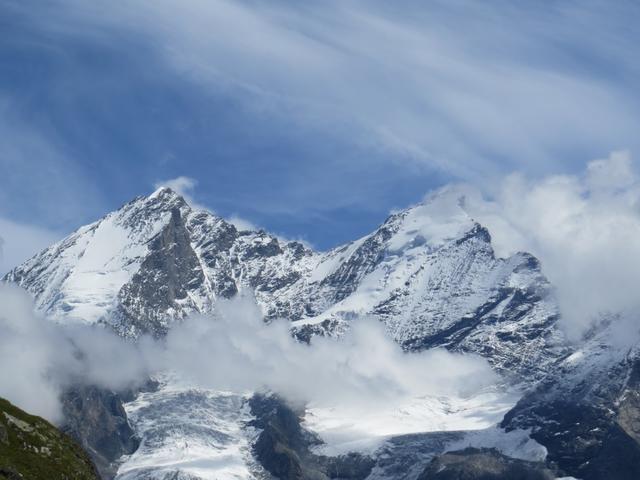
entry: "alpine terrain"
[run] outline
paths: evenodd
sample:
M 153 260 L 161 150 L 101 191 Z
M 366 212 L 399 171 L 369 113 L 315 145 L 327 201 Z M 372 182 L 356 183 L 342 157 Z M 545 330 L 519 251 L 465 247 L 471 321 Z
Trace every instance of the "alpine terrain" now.
M 170 188 L 160 188 L 149 196 L 136 198 L 116 211 L 80 229 L 9 272 L 3 281 L 19 284 L 32 295 L 38 310 L 57 323 L 100 324 L 132 342 L 147 334 L 161 340 L 172 327 L 193 313 L 214 313 L 218 301 L 247 292 L 256 298 L 265 322 L 286 318 L 295 339 L 311 344 L 317 336 L 341 337 L 354 319 L 365 317 L 380 320 L 387 334 L 407 352 L 438 348 L 478 355 L 487 360 L 500 379 L 492 387 L 469 396 L 416 398 L 353 418 L 350 412 L 288 404 L 275 392 L 235 392 L 204 390 L 166 372 L 135 391 L 110 392 L 84 385 L 63 395 L 67 430 L 87 449 L 105 479 L 323 479 L 330 478 L 371 479 L 554 478 L 559 477 L 629 479 L 640 477 L 640 351 L 636 345 L 615 343 L 612 319 L 603 319 L 577 347 L 567 342 L 558 324 L 559 314 L 552 288 L 537 258 L 525 252 L 498 259 L 492 246 L 490 232 L 466 213 L 464 193 L 454 188 L 441 190 L 418 205 L 392 215 L 371 234 L 327 252 L 317 252 L 299 242 L 283 240 L 264 231 L 241 230 L 219 216 L 194 208 Z

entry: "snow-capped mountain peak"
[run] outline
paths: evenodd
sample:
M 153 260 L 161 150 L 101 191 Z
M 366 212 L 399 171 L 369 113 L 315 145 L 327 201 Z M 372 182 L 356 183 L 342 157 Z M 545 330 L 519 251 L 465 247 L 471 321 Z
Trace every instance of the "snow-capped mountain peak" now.
M 422 203 L 391 216 L 388 222 L 399 222 L 397 230 L 389 244 L 389 249 L 393 251 L 400 251 L 408 245 L 426 244 L 433 248 L 440 246 L 447 242 L 461 237 L 474 228 L 476 224 L 464 209 L 464 193 L 460 188 L 450 187 L 435 192 L 425 199 Z
M 481 353 L 499 368 L 507 368 L 520 377 L 530 369 L 543 371 L 547 362 L 556 357 L 561 335 L 554 326 L 558 311 L 549 296 L 549 286 L 534 257 L 521 253 L 505 259 L 495 258 L 489 232 L 468 215 L 464 208 L 464 190 L 452 188 L 439 191 L 420 204 L 389 216 L 374 232 L 358 240 L 326 252 L 315 252 L 297 242 L 286 242 L 263 231 L 238 231 L 232 224 L 207 211 L 192 209 L 184 198 L 165 186 L 145 197 L 139 197 L 96 222 L 80 229 L 10 272 L 5 279 L 20 284 L 34 295 L 38 308 L 61 322 L 103 323 L 130 338 L 146 332 L 162 336 L 173 322 L 191 313 L 213 311 L 219 298 L 230 298 L 242 289 L 252 291 L 267 320 L 279 317 L 289 319 L 296 335 L 306 341 L 313 335 L 339 335 L 354 317 L 365 315 L 379 318 L 392 336 L 408 350 L 438 346 Z
M 29 291 L 34 295 L 38 307 L 57 320 L 94 323 L 104 320 L 109 313 L 120 289 L 131 280 L 139 268 L 142 260 L 149 252 L 149 241 L 160 233 L 172 217 L 172 210 L 189 209 L 183 199 L 169 190 L 162 190 L 149 197 L 139 197 L 94 223 L 81 228 L 66 238 L 29 260 L 21 267 L 8 274 L 6 279 L 23 283 L 22 276 L 33 279 Z

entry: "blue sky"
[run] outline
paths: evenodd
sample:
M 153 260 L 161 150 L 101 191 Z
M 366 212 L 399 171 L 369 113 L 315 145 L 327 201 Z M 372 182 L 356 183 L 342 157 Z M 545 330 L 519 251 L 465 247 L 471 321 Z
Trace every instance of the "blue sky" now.
M 366 1 L 284 2 L 208 0 L 46 1 L 0 0 L 0 235 L 5 241 L 0 270 L 80 225 L 92 221 L 137 195 L 149 193 L 157 183 L 184 175 L 197 181 L 191 196 L 221 215 L 238 217 L 290 238 L 301 238 L 322 249 L 362 236 L 384 220 L 389 211 L 419 201 L 425 193 L 448 182 L 467 181 L 491 194 L 492 186 L 504 175 L 517 170 L 530 177 L 582 171 L 586 162 L 624 148 L 637 155 L 640 145 L 640 58 L 638 54 L 640 9 L 636 2 Z

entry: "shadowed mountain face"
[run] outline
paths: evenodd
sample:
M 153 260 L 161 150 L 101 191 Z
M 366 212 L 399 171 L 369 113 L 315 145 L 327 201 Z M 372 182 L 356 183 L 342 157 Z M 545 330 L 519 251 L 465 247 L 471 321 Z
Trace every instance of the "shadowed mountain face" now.
M 488 231 L 473 221 L 461 206 L 462 202 L 457 191 L 444 191 L 423 204 L 392 215 L 370 235 L 327 252 L 316 252 L 297 242 L 285 242 L 262 231 L 240 231 L 220 217 L 194 209 L 172 191 L 163 187 L 149 196 L 138 198 L 93 224 L 80 229 L 10 272 L 4 280 L 18 283 L 34 295 L 38 309 L 61 322 L 104 323 L 125 337 L 134 338 L 145 332 L 162 337 L 173 322 L 193 313 L 212 312 L 218 299 L 231 297 L 241 290 L 253 293 L 267 320 L 284 317 L 292 322 L 293 332 L 305 341 L 313 335 L 340 335 L 354 318 L 364 315 L 376 317 L 385 324 L 390 335 L 408 350 L 442 347 L 484 355 L 498 370 L 521 380 L 541 377 L 550 362 L 562 354 L 562 337 L 556 328 L 557 308 L 549 297 L 550 287 L 535 258 L 522 252 L 506 259 L 495 258 Z
M 78 441 L 91 457 L 102 478 L 112 478 L 116 473 L 116 464 L 121 456 L 133 453 L 138 447 L 139 442 L 129 424 L 123 407 L 121 398 L 118 394 L 91 386 L 77 386 L 64 392 L 61 398 L 65 420 L 62 430 Z

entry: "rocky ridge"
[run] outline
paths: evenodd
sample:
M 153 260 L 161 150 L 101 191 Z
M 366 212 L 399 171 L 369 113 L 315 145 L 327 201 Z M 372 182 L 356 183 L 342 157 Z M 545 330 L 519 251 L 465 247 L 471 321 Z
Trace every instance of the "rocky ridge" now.
M 100 220 L 77 231 L 8 273 L 3 280 L 18 283 L 34 296 L 38 309 L 59 322 L 104 323 L 124 337 L 135 338 L 144 333 L 162 337 L 172 323 L 190 314 L 211 312 L 218 300 L 234 296 L 239 290 L 252 292 L 263 311 L 265 319 L 288 318 L 297 337 L 307 341 L 313 334 L 338 335 L 347 328 L 351 319 L 366 315 L 383 321 L 390 335 L 407 350 L 441 347 L 456 351 L 475 352 L 487 358 L 498 370 L 521 380 L 542 377 L 548 365 L 564 353 L 562 335 L 555 325 L 558 313 L 547 281 L 536 258 L 522 252 L 505 259 L 496 258 L 489 233 L 465 212 L 459 191 L 443 191 L 421 204 L 390 216 L 376 231 L 360 239 L 327 252 L 316 252 L 297 242 L 286 242 L 263 231 L 240 231 L 227 221 L 208 212 L 191 208 L 184 199 L 166 187 L 147 197 L 138 198 Z

